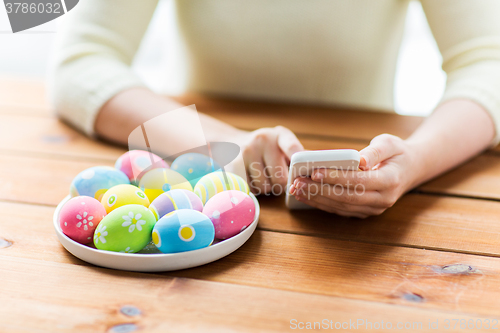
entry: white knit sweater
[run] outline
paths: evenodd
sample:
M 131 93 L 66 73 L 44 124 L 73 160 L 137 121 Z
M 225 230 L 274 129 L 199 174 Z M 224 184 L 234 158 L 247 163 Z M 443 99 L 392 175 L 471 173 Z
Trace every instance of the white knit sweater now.
M 191 91 L 260 98 L 329 104 L 338 103 L 370 107 L 381 110 L 392 110 L 394 72 L 408 4 L 408 0 L 176 0 L 177 19 L 187 65 L 187 89 Z M 105 102 L 122 90 L 143 84 L 131 70 L 130 66 L 159 0 L 84 0 L 70 13 L 59 39 L 51 83 L 51 94 L 59 115 L 89 135 L 93 134 L 96 115 Z M 443 101 L 458 98 L 471 99 L 482 105 L 491 115 L 497 127 L 495 143 L 500 141 L 500 0 L 421 0 L 428 21 L 443 57 L 443 69 L 449 75 Z

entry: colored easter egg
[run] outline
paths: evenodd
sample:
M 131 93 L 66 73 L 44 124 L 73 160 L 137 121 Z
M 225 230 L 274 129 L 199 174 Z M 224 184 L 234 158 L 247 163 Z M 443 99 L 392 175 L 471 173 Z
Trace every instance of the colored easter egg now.
M 180 156 L 175 159 L 172 164 L 171 168 L 178 172 L 186 178 L 194 188 L 197 182 L 204 176 L 209 173 L 217 171 L 221 169 L 219 165 L 209 157 L 203 154 L 197 153 L 188 153 Z
M 94 244 L 97 249 L 118 252 L 134 253 L 143 249 L 151 240 L 151 233 L 156 220 L 153 214 L 149 209 L 142 205 L 133 204 L 120 207 L 115 209 L 105 216 L 94 232 Z
M 84 244 L 92 242 L 92 237 L 97 226 L 106 215 L 106 211 L 99 201 L 93 198 L 86 196 L 81 196 L 70 199 L 62 208 L 59 215 L 59 222 L 63 233 L 72 239 L 79 243 Z
M 193 209 L 201 212 L 203 210 L 203 206 L 200 198 L 191 191 L 183 189 L 174 189 L 167 192 L 160 194 L 151 204 L 149 208 L 153 213 L 158 220 L 167 214 L 175 210 L 182 209 Z
M 204 205 L 216 194 L 228 190 L 238 190 L 248 194 L 249 190 L 248 183 L 239 176 L 235 174 L 228 172 L 220 172 L 214 172 L 204 176 L 199 180 L 194 189 L 194 193 L 198 195 L 202 201 Z
M 72 197 L 81 196 L 88 196 L 100 200 L 107 190 L 114 186 L 122 184 L 130 184 L 128 177 L 122 172 L 114 168 L 105 166 L 97 166 L 85 170 L 78 174 L 73 180 L 70 187 L 70 194 Z
M 115 168 L 121 171 L 126 174 L 132 184 L 138 184 L 143 172 L 147 169 L 162 168 L 169 168 L 169 166 L 162 158 L 155 154 L 147 151 L 141 150 L 132 150 L 125 153 L 118 158 L 115 164 Z
M 135 204 L 142 205 L 149 208 L 150 203 L 149 199 L 143 191 L 137 187 L 132 185 L 126 184 L 122 185 L 118 185 L 111 188 L 105 193 L 101 200 L 102 204 L 108 213 L 115 209 L 126 205 Z
M 193 189 L 191 185 L 184 176 L 173 170 L 163 168 L 159 168 L 148 171 L 141 179 L 139 183 L 139 186 L 149 198 L 150 202 L 152 202 L 161 194 L 165 192 L 169 191 L 173 189 L 183 189 L 193 191 Z
M 161 252 L 166 253 L 174 253 L 195 250 L 210 246 L 213 242 L 215 233 L 213 224 L 207 216 L 198 211 L 190 209 L 179 209 L 168 214 L 159 220 L 153 228 L 152 237 L 154 243 Z
M 203 213 L 209 217 L 213 224 L 215 229 L 215 237 L 223 240 L 232 237 L 245 229 L 253 222 L 255 215 L 255 204 L 252 198 L 247 194 L 240 191 L 228 190 L 219 193 L 215 195 L 208 201 L 203 210 Z

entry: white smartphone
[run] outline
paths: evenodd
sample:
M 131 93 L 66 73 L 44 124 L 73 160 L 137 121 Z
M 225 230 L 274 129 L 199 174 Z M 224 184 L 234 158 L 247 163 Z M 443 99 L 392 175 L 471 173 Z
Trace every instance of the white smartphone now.
M 350 149 L 338 149 L 334 150 L 328 150 L 306 151 L 296 153 L 292 155 L 290 163 L 286 197 L 286 204 L 289 209 L 310 209 L 315 208 L 297 200 L 296 200 L 294 196 L 289 194 L 289 189 L 295 178 L 301 176 L 306 177 L 310 177 L 314 169 L 323 168 L 345 170 L 358 170 L 360 160 L 360 156 L 358 151 Z

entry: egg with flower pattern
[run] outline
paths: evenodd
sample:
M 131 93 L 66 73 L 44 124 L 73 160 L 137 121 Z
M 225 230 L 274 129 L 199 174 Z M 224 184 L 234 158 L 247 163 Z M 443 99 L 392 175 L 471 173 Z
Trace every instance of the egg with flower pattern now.
M 103 219 L 94 232 L 94 244 L 97 249 L 110 251 L 134 253 L 143 249 L 151 240 L 151 233 L 156 220 L 153 214 L 149 209 L 142 205 L 133 204 L 127 205 L 117 208 L 112 211 Z
M 85 170 L 78 174 L 73 180 L 70 187 L 70 194 L 72 197 L 81 196 L 88 196 L 100 200 L 107 190 L 114 186 L 122 184 L 130 184 L 128 177 L 122 172 L 114 168 L 105 166 L 97 166 Z
M 93 198 L 86 196 L 80 196 L 70 199 L 62 208 L 59 215 L 59 222 L 62 232 L 67 236 L 79 243 L 83 244 L 92 243 L 92 237 L 97 226 L 106 215 L 106 211 L 99 201 Z
M 198 211 L 190 209 L 180 209 L 167 214 L 156 223 L 153 229 L 152 236 L 153 242 L 160 251 L 164 253 L 175 253 L 195 250 L 210 246 L 213 242 L 215 233 L 213 224 L 207 216 Z
M 108 213 L 117 208 L 121 207 L 125 205 L 133 204 L 137 204 L 149 207 L 150 203 L 148 198 L 142 190 L 135 186 L 131 185 L 124 184 L 122 185 L 118 185 L 111 188 L 106 192 L 102 198 L 101 202 L 104 207 Z
M 239 176 L 233 173 L 229 172 L 224 172 L 218 171 L 206 175 L 199 180 L 194 189 L 194 193 L 199 196 L 205 206 L 208 200 L 218 193 L 228 190 L 238 190 L 243 192 L 247 194 L 249 193 L 249 189 L 248 185 L 245 180 Z

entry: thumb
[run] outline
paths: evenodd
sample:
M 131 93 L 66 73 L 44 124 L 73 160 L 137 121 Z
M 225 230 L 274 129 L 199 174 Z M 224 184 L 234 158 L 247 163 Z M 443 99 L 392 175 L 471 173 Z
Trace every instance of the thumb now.
M 378 164 L 389 158 L 402 152 L 401 145 L 402 140 L 398 137 L 388 134 L 383 134 L 376 137 L 371 141 L 369 146 L 360 151 L 360 169 L 365 171 L 371 169 Z
M 276 129 L 278 132 L 278 145 L 282 152 L 286 155 L 289 160 L 293 154 L 300 151 L 304 150 L 303 146 L 293 132 L 286 128 L 282 126 L 277 126 Z

